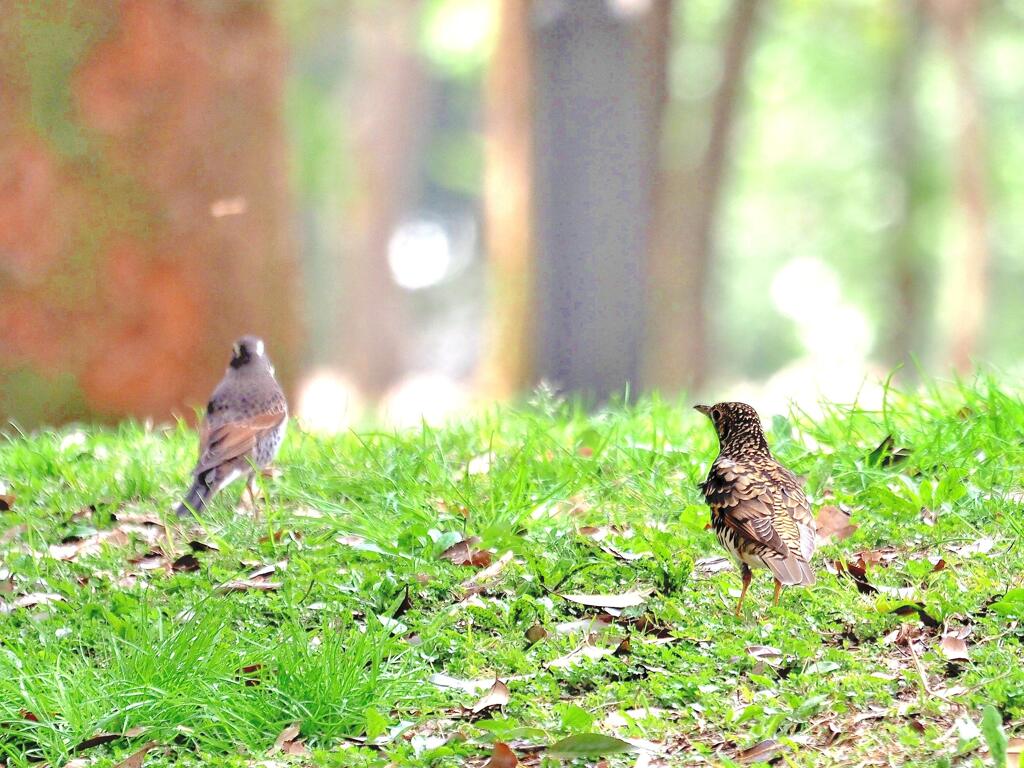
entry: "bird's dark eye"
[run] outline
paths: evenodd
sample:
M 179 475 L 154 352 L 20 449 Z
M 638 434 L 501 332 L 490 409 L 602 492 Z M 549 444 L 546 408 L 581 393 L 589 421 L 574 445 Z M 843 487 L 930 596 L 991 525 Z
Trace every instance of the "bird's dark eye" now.
M 712 417 L 715 422 L 720 421 L 722 417 L 722 413 L 721 409 L 717 408 L 712 408 L 711 413 Z

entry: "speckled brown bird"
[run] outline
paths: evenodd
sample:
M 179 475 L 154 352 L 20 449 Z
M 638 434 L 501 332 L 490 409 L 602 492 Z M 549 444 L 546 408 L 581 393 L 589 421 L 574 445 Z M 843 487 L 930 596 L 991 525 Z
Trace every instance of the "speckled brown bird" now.
M 773 605 L 777 605 L 783 585 L 812 585 L 816 579 L 810 563 L 815 547 L 815 523 L 801 483 L 793 473 L 775 460 L 769 449 L 757 413 L 751 406 L 737 402 L 724 402 L 711 406 L 697 405 L 696 409 L 711 419 L 718 435 L 720 449 L 702 489 L 711 511 L 711 525 L 719 541 L 737 562 L 741 572 L 742 590 L 735 612 L 738 617 L 755 568 L 767 568 L 775 576 L 775 592 Z
M 274 369 L 266 354 L 263 341 L 253 336 L 244 336 L 234 344 L 230 362 L 224 376 L 213 392 L 200 428 L 200 443 L 199 460 L 193 472 L 193 482 L 177 512 L 180 516 L 202 511 L 213 497 L 228 484 L 241 477 L 246 477 L 251 495 L 254 470 L 266 468 L 273 460 L 284 437 L 288 415 L 286 399 L 274 375 Z

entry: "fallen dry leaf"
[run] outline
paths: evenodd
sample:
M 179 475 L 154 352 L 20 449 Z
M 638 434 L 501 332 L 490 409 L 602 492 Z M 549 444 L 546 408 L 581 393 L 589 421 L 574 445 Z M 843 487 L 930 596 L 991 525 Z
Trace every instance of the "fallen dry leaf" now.
M 12 510 L 16 499 L 15 495 L 3 493 L 5 494 L 0 494 L 0 512 L 7 512 Z
M 298 737 L 302 728 L 300 723 L 292 723 L 283 730 L 278 736 L 268 754 L 273 755 L 279 752 L 291 755 L 298 755 L 305 754 L 307 750 L 304 744 L 304 740 Z
M 223 592 L 258 591 L 276 591 L 282 586 L 280 582 L 272 582 L 265 579 L 241 579 L 239 580 L 233 580 L 221 585 L 218 590 Z
M 124 760 L 116 764 L 114 768 L 140 768 L 143 764 L 146 754 L 159 744 L 155 741 L 149 741 Z
M 270 575 L 280 570 L 285 570 L 288 564 L 288 560 L 282 560 L 275 563 L 260 566 L 251 571 L 248 575 L 247 579 L 259 579 Z
M 195 555 L 190 553 L 186 553 L 175 560 L 172 564 L 172 570 L 176 572 L 193 572 L 199 570 L 199 562 Z
M 95 735 L 82 741 L 73 747 L 72 751 L 79 752 L 117 740 L 122 738 L 122 734 L 117 733 L 103 732 Z
M 495 742 L 490 758 L 483 768 L 513 768 L 520 764 L 516 756 L 508 745 L 502 742 Z
M 493 685 L 494 680 L 490 678 L 474 679 L 468 680 L 455 678 L 441 673 L 436 673 L 429 678 L 429 682 L 440 688 L 448 688 L 460 690 L 472 694 L 485 689 Z
M 568 601 L 592 607 L 619 609 L 641 605 L 651 593 L 653 589 L 645 589 L 627 592 L 615 595 L 577 594 L 565 594 L 561 596 Z
M 568 635 L 582 632 L 588 635 L 596 635 L 602 633 L 610 627 L 614 618 L 607 614 L 601 614 L 593 618 L 560 623 L 556 625 L 555 630 L 558 635 Z
M 672 719 L 679 716 L 678 712 L 674 710 L 652 707 L 644 707 L 610 712 L 601 723 L 604 728 L 613 729 L 625 728 L 639 721 L 647 719 Z
M 769 762 L 783 747 L 779 742 L 773 739 L 767 739 L 753 745 L 749 748 L 738 751 L 736 756 L 738 761 L 743 764 L 758 762 Z
M 534 624 L 526 631 L 525 636 L 529 643 L 532 645 L 538 642 L 549 635 L 547 631 L 541 624 Z
M 471 576 L 462 583 L 463 588 L 484 584 L 499 575 L 508 565 L 513 559 L 513 553 L 508 551 L 492 564 Z
M 18 598 L 13 603 L 6 603 L 0 602 L 0 613 L 9 613 L 18 608 L 28 608 L 40 605 L 44 605 L 65 600 L 62 595 L 54 593 L 46 593 L 38 592 L 24 595 Z
M 490 551 L 477 548 L 476 546 L 480 541 L 479 537 L 474 536 L 453 545 L 440 554 L 439 558 L 447 560 L 456 565 L 461 565 L 477 567 L 484 567 L 490 565 L 492 556 Z
M 969 627 L 963 627 L 955 631 L 949 630 L 943 634 L 940 640 L 940 649 L 943 657 L 950 661 L 964 661 L 969 660 L 968 647 L 965 639 L 969 631 Z
M 834 541 L 840 541 L 850 537 L 857 531 L 858 527 L 850 522 L 852 516 L 847 512 L 835 506 L 827 505 L 820 508 L 817 515 L 816 522 L 818 545 L 823 546 Z
M 982 537 L 982 538 L 964 545 L 949 547 L 949 550 L 963 557 L 968 557 L 977 554 L 987 554 L 995 545 L 995 540 L 990 537 Z
M 563 656 L 557 658 L 544 665 L 548 668 L 558 668 L 567 669 L 586 660 L 597 660 L 614 653 L 616 648 L 595 645 L 589 642 L 586 642 L 571 652 Z
M 697 560 L 694 565 L 695 571 L 700 574 L 709 575 L 734 568 L 734 563 L 730 558 L 723 556 L 711 556 L 713 557 L 702 558 Z
M 765 663 L 771 666 L 777 666 L 781 661 L 783 657 L 783 652 L 779 649 L 774 647 L 761 645 L 750 645 L 746 647 L 746 652 L 756 659 Z
M 499 679 L 496 679 L 488 692 L 472 707 L 471 711 L 475 714 L 489 709 L 504 707 L 510 701 L 510 693 L 506 684 Z

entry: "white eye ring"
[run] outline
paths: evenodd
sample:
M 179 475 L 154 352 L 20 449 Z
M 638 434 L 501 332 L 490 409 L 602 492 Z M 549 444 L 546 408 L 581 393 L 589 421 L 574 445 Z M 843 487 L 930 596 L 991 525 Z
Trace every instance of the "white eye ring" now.
M 256 347 L 256 352 L 257 356 L 263 356 L 264 352 L 264 343 L 262 340 L 258 340 Z

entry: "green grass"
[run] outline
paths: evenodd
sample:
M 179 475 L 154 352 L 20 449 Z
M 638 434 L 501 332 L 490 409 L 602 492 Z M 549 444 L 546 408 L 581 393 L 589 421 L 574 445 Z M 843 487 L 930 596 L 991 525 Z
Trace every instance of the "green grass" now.
M 326 440 L 292 429 L 278 463 L 282 476 L 262 481 L 267 498 L 260 519 L 236 507 L 240 487 L 225 492 L 199 522 L 180 525 L 170 516 L 194 459 L 195 436 L 185 428 L 64 429 L 9 437 L 0 444 L 0 479 L 17 498 L 12 510 L 0 514 L 0 765 L 115 765 L 145 742 L 156 741 L 146 766 L 284 764 L 338 766 L 483 764 L 496 738 L 536 764 L 559 764 L 539 749 L 572 734 L 594 732 L 654 742 L 649 765 L 735 765 L 741 751 L 767 738 L 780 743 L 774 764 L 836 766 L 862 763 L 982 765 L 982 744 L 1024 732 L 1024 608 L 1021 498 L 1024 460 L 1024 402 L 991 377 L 970 383 L 931 386 L 910 396 L 891 392 L 881 413 L 832 404 L 813 420 L 800 413 L 773 421 L 768 438 L 779 459 L 806 477 L 811 501 L 852 509 L 855 535 L 822 548 L 815 561 L 819 582 L 811 589 L 789 589 L 772 609 L 770 578 L 758 573 L 742 620 L 730 615 L 740 583 L 734 569 L 712 571 L 697 561 L 719 555 L 697 487 L 717 449 L 710 423 L 683 404 L 652 400 L 590 414 L 541 394 L 521 409 L 497 409 L 466 423 L 399 433 L 364 431 Z M 562 598 L 571 593 L 618 594 L 647 589 L 651 594 L 591 636 L 593 658 L 574 665 L 551 664 L 587 642 L 586 621 L 602 612 Z M 448 547 L 471 534 L 508 565 L 485 584 L 465 583 L 481 571 L 439 558 Z M 511 678 L 506 707 L 473 715 L 469 710 L 483 693 L 436 687 L 429 679 L 440 673 L 463 680 Z M 890 547 L 886 562 L 868 564 L 866 593 L 832 564 Z M 269 754 L 279 732 L 299 722 L 308 755 Z M 943 632 L 967 627 L 968 661 L 951 663 L 940 652 Z M 223 587 L 272 563 L 274 590 L 231 590 Z M 911 454 L 887 467 L 872 452 L 888 434 Z M 35 592 L 63 598 L 17 608 L 17 600 Z M 77 745 L 102 732 L 123 737 L 75 751 Z M 607 756 L 608 765 L 634 765 L 637 754 Z M 525 632 L 539 623 L 549 634 L 532 644 Z M 172 570 L 170 563 L 190 552 L 192 569 Z M 991 538 L 987 553 L 963 547 Z M 133 515 L 165 518 L 166 530 Z M 587 526 L 603 526 L 607 538 L 597 541 Z

